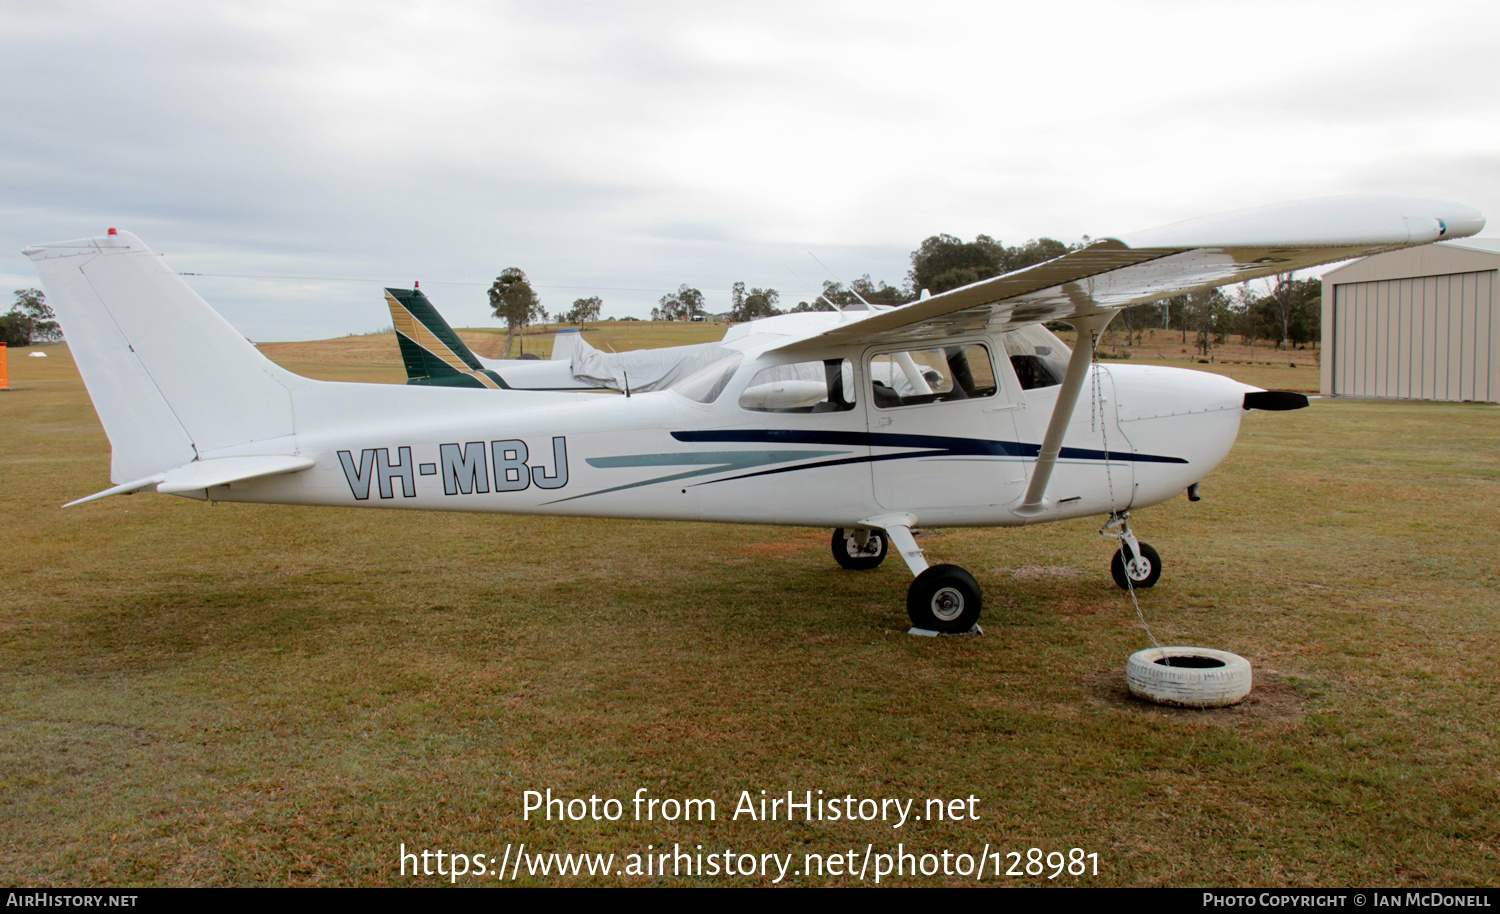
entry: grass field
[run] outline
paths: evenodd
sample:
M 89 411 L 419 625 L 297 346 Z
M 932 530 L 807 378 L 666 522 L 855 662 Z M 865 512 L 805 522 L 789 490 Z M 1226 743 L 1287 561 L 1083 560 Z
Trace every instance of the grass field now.
M 1251 344 L 1232 336 L 1225 345 L 1213 346 L 1206 357 L 1196 351 L 1193 334 L 1184 342 L 1180 331 L 1145 330 L 1137 346 L 1126 345 L 1123 333 L 1107 334 L 1100 343 L 1101 352 L 1127 355 L 1129 364 L 1147 364 L 1189 368 L 1222 374 L 1243 382 L 1268 389 L 1291 390 L 1314 394 L 1319 392 L 1319 352 L 1314 349 L 1279 350 L 1263 341 Z M 1071 347 L 1077 334 L 1068 331 L 1059 334 Z
M 65 348 L 45 360 L 11 357 L 12 392 L 0 394 L 4 601 L 0 614 L 0 880 L 9 885 L 448 885 L 448 879 L 402 877 L 398 849 L 503 855 L 508 842 L 539 852 L 631 853 L 702 845 L 705 853 L 841 853 L 1064 851 L 1098 853 L 1098 876 L 986 877 L 986 884 L 1494 886 L 1500 867 L 1500 573 L 1500 411 L 1491 406 L 1320 401 L 1298 413 L 1248 415 L 1236 451 L 1204 484 L 1204 501 L 1177 500 L 1137 515 L 1138 533 L 1162 552 L 1166 573 L 1140 604 L 1158 640 L 1232 650 L 1252 660 L 1258 685 L 1247 704 L 1217 712 L 1171 711 L 1130 701 L 1122 688 L 1125 657 L 1150 644 L 1129 601 L 1108 579 L 1109 546 L 1086 521 L 1019 530 L 927 530 L 928 557 L 969 567 L 986 588 L 985 636 L 933 639 L 905 635 L 906 571 L 895 560 L 868 574 L 839 571 L 822 530 L 208 504 L 148 494 L 61 510 L 59 504 L 108 486 L 108 446 Z M 918 800 L 977 797 L 978 821 L 768 822 L 730 819 L 741 791 Z M 402 380 L 392 336 L 262 347 L 292 371 L 342 380 Z M 550 789 L 561 796 L 626 800 L 619 822 L 523 820 L 522 791 Z M 655 797 L 716 799 L 713 822 L 633 821 L 629 800 L 642 787 Z M 640 331 L 657 344 L 695 341 L 710 328 L 626 323 L 589 334 L 621 349 Z M 767 883 L 767 877 L 526 877 L 520 883 Z M 905 876 L 897 884 L 972 884 L 973 878 Z M 853 884 L 852 876 L 802 876 L 784 882 Z

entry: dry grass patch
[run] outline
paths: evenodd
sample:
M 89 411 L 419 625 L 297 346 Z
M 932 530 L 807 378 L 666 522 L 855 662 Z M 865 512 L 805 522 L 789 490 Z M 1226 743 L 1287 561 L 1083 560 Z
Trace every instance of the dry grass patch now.
M 1324 402 L 1297 413 L 1248 415 L 1240 444 L 1194 505 L 1180 499 L 1138 515 L 1138 533 L 1161 551 L 1167 571 L 1141 605 L 1158 640 L 1229 649 L 1250 659 L 1262 684 L 1243 711 L 1169 713 L 1119 703 L 1114 671 L 1148 641 L 1128 601 L 1108 580 L 1109 547 L 1089 520 L 1017 530 L 941 530 L 923 540 L 931 558 L 978 570 L 988 603 L 984 638 L 917 639 L 904 634 L 907 573 L 897 560 L 869 573 L 841 573 L 826 552 L 829 531 L 207 504 L 146 494 L 60 511 L 59 504 L 107 485 L 108 450 L 69 360 L 13 360 L 19 394 L 2 395 L 0 558 L 9 590 L 0 619 L 0 878 L 12 885 L 400 885 L 397 845 L 495 852 L 523 840 L 534 850 L 628 852 L 676 843 L 800 854 L 858 849 L 1082 848 L 1100 854 L 1101 885 L 1490 885 L 1499 830 L 1500 609 L 1496 604 L 1500 473 L 1493 407 Z M 979 797 L 980 822 L 768 824 L 727 819 L 740 790 L 875 797 Z M 575 797 L 696 796 L 720 801 L 718 822 L 524 822 L 520 791 L 549 787 Z M 276 357 L 330 375 L 400 380 L 394 347 L 378 361 L 318 359 L 289 346 Z

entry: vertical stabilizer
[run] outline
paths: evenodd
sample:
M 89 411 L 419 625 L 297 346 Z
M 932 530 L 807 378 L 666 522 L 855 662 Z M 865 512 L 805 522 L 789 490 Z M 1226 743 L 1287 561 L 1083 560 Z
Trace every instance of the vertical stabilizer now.
M 117 484 L 179 466 L 217 449 L 284 438 L 294 433 L 291 390 L 304 380 L 274 365 L 131 233 L 111 231 L 108 236 L 32 247 L 24 251 L 33 261 L 113 448 L 111 477 Z
M 558 329 L 555 335 L 550 359 L 557 361 L 565 360 L 571 362 L 575 354 L 581 351 L 581 347 L 588 345 L 582 338 L 581 329 L 576 328 Z
M 506 386 L 497 374 L 485 368 L 477 357 L 462 341 L 420 290 L 386 288 L 385 293 L 409 383 L 450 386 L 500 388 Z

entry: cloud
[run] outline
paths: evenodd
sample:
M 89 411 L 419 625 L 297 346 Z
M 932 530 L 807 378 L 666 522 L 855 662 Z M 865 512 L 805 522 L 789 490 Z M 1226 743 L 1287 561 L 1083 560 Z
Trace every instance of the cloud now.
M 0 6 L 0 71 L 11 90 L 0 101 L 0 239 L 11 247 L 128 226 L 187 272 L 464 280 L 481 285 L 443 287 L 456 323 L 488 322 L 482 285 L 507 265 L 525 268 L 554 310 L 592 289 L 727 289 L 736 280 L 800 295 L 785 268 L 813 248 L 842 274 L 900 281 L 908 252 L 930 233 L 989 234 L 1006 241 L 1120 232 L 1225 209 L 1299 197 L 1418 188 L 1500 211 L 1493 173 L 1495 105 L 1484 90 L 1491 8 L 1458 1 L 1413 12 L 1406 5 L 1366 3 L 1356 18 L 1337 5 L 1160 3 L 1018 8 L 1000 4 L 770 3 L 741 8 L 675 3 L 46 4 Z M 376 283 L 318 283 L 195 279 L 212 302 L 254 339 L 296 338 L 372 329 L 387 322 Z M 606 313 L 647 313 L 659 293 L 603 292 Z M 3 269 L 24 278 L 29 267 L 18 256 Z

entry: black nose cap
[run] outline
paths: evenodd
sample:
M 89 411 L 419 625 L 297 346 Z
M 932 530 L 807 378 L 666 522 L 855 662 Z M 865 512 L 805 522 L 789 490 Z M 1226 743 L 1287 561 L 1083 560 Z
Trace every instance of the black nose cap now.
M 1245 394 L 1243 404 L 1245 410 L 1257 409 L 1271 411 L 1281 411 L 1305 408 L 1310 404 L 1307 395 L 1288 391 L 1256 391 Z

